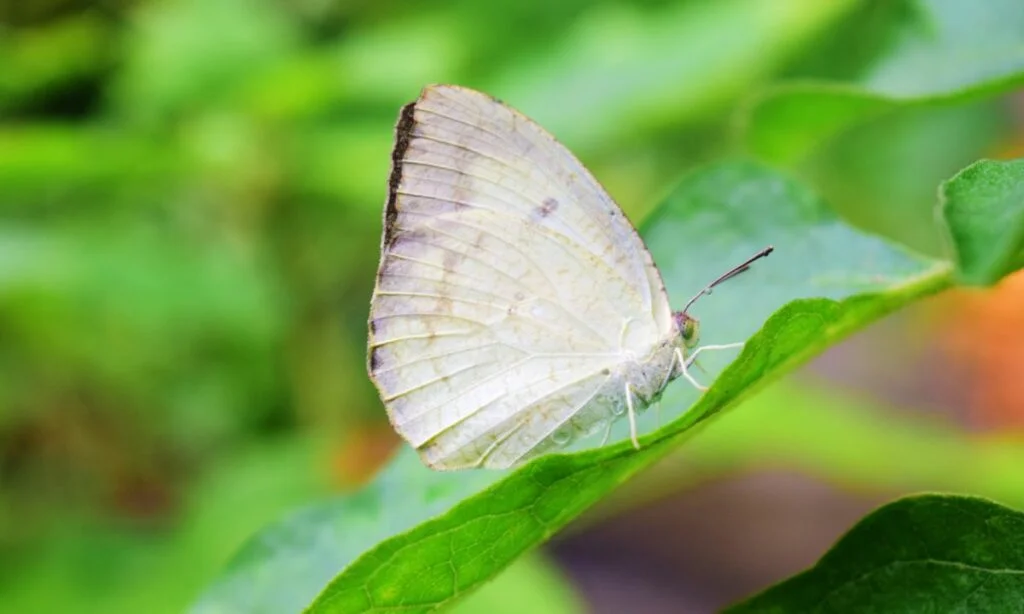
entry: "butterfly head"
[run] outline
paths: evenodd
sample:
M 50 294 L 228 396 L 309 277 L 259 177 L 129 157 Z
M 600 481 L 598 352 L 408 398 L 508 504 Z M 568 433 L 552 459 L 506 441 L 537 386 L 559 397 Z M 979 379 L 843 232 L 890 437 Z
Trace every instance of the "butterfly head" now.
M 673 317 L 675 325 L 685 348 L 692 349 L 697 346 L 699 339 L 699 320 L 688 314 L 688 310 L 699 298 L 710 293 L 718 285 L 748 270 L 751 264 L 773 252 L 773 246 L 768 246 L 755 254 L 742 263 L 734 267 L 714 280 L 695 295 L 687 302 L 682 311 L 674 312 Z
M 692 349 L 698 345 L 699 341 L 699 336 L 700 324 L 697 318 L 684 312 L 674 312 L 673 315 L 676 327 L 679 332 L 679 336 L 683 343 L 683 346 L 687 349 Z

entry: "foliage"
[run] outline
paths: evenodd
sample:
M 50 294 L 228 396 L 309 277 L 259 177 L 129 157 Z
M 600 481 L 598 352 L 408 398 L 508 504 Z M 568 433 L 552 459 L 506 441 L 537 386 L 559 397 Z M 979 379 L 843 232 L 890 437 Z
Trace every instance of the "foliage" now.
M 958 261 L 961 280 L 966 283 L 985 285 L 993 284 L 1009 271 L 1024 267 L 1024 187 L 1020 180 L 1023 161 L 1015 160 L 1006 162 L 980 161 L 964 170 L 940 188 L 942 212 L 949 223 L 950 239 Z

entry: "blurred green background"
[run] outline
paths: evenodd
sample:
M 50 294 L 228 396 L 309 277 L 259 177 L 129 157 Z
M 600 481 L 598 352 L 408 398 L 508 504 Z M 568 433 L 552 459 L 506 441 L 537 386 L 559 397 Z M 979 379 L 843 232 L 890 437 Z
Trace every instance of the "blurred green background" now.
M 737 117 L 753 90 L 788 77 L 857 80 L 901 40 L 899 27 L 913 17 L 915 3 L 800 0 L 491 1 L 169 0 L 0 0 L 0 561 L 0 601 L 8 612 L 176 612 L 185 609 L 248 535 L 295 505 L 360 484 L 397 445 L 364 369 L 366 314 L 375 271 L 393 125 L 399 108 L 429 82 L 452 82 L 486 90 L 532 116 L 574 150 L 636 221 L 687 168 L 738 150 Z M 942 362 L 938 332 L 964 305 L 946 300 L 855 340 L 761 403 L 787 411 L 777 432 L 737 421 L 717 445 L 697 445 L 678 470 L 672 463 L 608 508 L 606 516 L 765 460 L 870 495 L 923 487 L 947 487 L 1024 501 L 1006 466 L 1022 458 L 1018 447 L 1000 442 L 998 459 L 967 476 L 935 470 L 929 459 L 976 458 L 958 447 L 962 431 L 909 424 L 891 440 L 891 404 L 931 409 L 947 425 L 972 423 L 972 381 L 958 380 L 957 362 Z M 791 170 L 814 183 L 850 221 L 934 254 L 942 248 L 930 219 L 937 183 L 977 157 L 1016 151 L 1018 105 L 1012 97 L 891 111 L 835 138 Z M 830 427 L 856 450 L 914 451 L 914 461 L 896 472 L 825 445 Z M 588 603 L 597 599 L 584 568 L 603 551 L 579 551 L 570 537 L 560 549 Z M 837 396 L 852 388 L 863 396 L 810 432 L 814 395 Z M 986 404 L 986 426 L 1001 433 L 1007 408 L 1024 406 L 1019 397 Z M 518 583 L 543 584 L 532 573 L 492 585 L 509 599 Z M 955 374 L 938 389 L 930 381 L 936 370 Z M 772 570 L 779 579 L 797 563 L 781 562 Z M 621 581 L 627 592 L 654 589 Z

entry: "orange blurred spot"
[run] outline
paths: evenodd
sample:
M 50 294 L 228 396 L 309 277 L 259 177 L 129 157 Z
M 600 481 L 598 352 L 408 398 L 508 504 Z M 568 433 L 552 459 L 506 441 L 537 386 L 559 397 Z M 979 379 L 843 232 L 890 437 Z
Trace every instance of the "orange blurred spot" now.
M 376 473 L 390 458 L 401 440 L 387 422 L 381 424 L 377 423 L 358 425 L 354 425 L 346 435 L 344 442 L 332 456 L 332 474 L 338 486 L 346 489 L 363 484 L 373 477 Z
M 948 304 L 948 319 L 941 329 L 940 341 L 950 354 L 953 361 L 969 371 L 972 376 L 969 380 L 971 413 L 979 425 L 986 428 L 1024 430 L 1024 270 L 1006 278 L 994 288 L 982 290 L 960 290 L 953 293 Z

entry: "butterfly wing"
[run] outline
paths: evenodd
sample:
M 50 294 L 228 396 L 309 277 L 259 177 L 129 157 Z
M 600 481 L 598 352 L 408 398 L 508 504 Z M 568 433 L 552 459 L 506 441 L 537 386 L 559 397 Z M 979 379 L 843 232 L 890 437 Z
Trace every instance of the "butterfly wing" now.
M 606 391 L 616 366 L 647 351 L 672 331 L 671 312 L 661 278 L 647 250 L 621 210 L 573 155 L 533 121 L 487 95 L 455 86 L 431 86 L 401 112 L 397 129 L 377 284 L 371 301 L 369 367 L 394 428 L 435 468 L 504 467 L 519 463 L 570 437 L 591 432 L 617 409 Z

